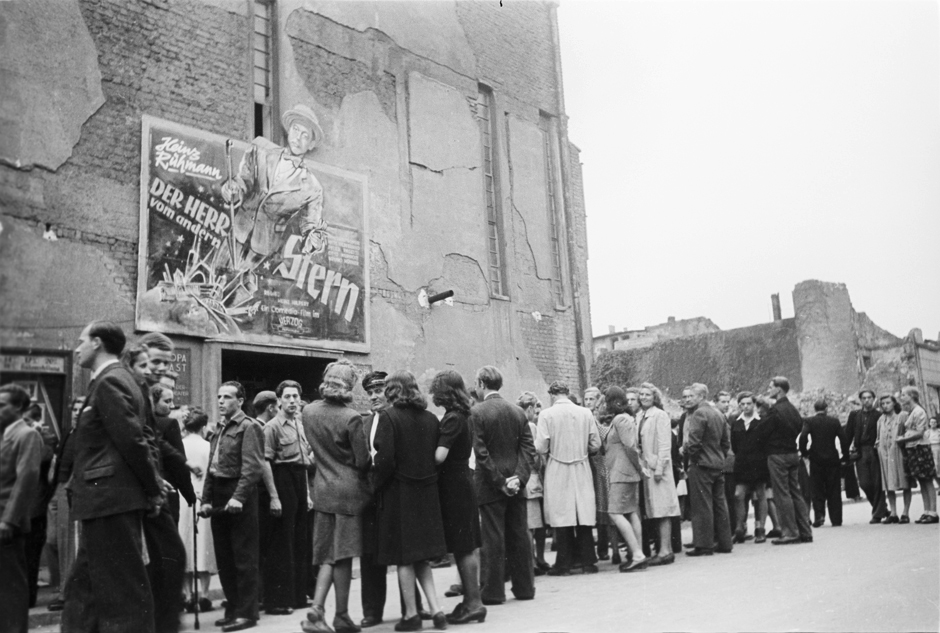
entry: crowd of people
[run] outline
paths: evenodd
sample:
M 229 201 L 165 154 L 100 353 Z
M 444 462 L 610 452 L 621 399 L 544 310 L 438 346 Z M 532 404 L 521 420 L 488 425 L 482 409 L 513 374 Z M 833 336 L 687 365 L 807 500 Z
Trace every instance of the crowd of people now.
M 65 587 L 49 609 L 62 609 L 62 631 L 178 631 L 181 611 L 211 611 L 210 576 L 217 574 L 225 596 L 222 631 L 237 631 L 256 626 L 261 614 L 284 615 L 307 608 L 303 631 L 355 632 L 384 622 L 387 566 L 396 566 L 400 598 L 399 631 L 485 621 L 488 608 L 506 602 L 506 583 L 517 600 L 535 599 L 535 577 L 598 573 L 598 560 L 611 560 L 625 574 L 674 563 L 680 551 L 691 557 L 732 553 L 735 544 L 772 542 L 775 546 L 813 542 L 813 528 L 842 525 L 842 477 L 849 497 L 856 480 L 872 506 L 872 523 L 908 524 L 913 487 L 920 487 L 925 512 L 915 523 L 938 524 L 935 482 L 940 450 L 940 430 L 921 405 L 916 386 L 879 396 L 866 389 L 844 426 L 817 400 L 813 416 L 803 417 L 788 397 L 788 379 L 773 377 L 765 394 L 719 392 L 712 401 L 706 385 L 694 382 L 681 392 L 682 415 L 672 420 L 657 386 L 589 388 L 582 407 L 564 382 L 552 382 L 545 406 L 532 391 L 506 400 L 499 369 L 484 365 L 469 385 L 457 371 L 443 370 L 433 377 L 426 397 L 410 371 L 360 373 L 344 359 L 327 365 L 315 398 L 288 376 L 247 403 L 244 387 L 234 380 L 218 385 L 216 423 L 200 408 L 173 409 L 172 341 L 159 333 L 146 334 L 130 347 L 120 327 L 100 320 L 84 328 L 75 354 L 78 364 L 92 372 L 86 396 L 73 402 L 71 425 L 61 439 L 40 432 L 27 390 L 13 383 L 0 388 L 0 631 L 27 631 L 29 609 L 35 602 L 39 554 L 46 543 L 54 584 Z M 443 613 L 432 564 L 452 556 L 460 580 L 444 593 L 463 597 L 451 613 Z M 362 619 L 356 624 L 349 609 L 354 559 L 360 559 Z M 358 385 L 367 395 L 371 410 L 361 413 L 351 406 Z M 693 541 L 682 544 L 680 521 L 691 518 Z M 557 554 L 552 565 L 545 559 L 548 535 Z M 428 411 L 428 398 L 445 413 L 441 419 Z M 325 610 L 332 590 L 335 608 L 330 621 Z M 749 506 L 754 505 L 753 531 L 748 529 Z

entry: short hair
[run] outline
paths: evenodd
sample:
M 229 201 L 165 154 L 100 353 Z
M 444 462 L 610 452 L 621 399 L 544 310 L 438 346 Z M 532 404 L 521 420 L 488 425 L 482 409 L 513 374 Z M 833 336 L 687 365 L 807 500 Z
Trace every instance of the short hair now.
M 234 387 L 236 391 L 236 398 L 244 400 L 245 396 L 245 391 L 243 386 L 240 382 L 236 381 L 226 381 L 221 384 L 220 387 Z
M 782 389 L 784 393 L 788 393 L 790 389 L 790 384 L 787 378 L 783 376 L 776 376 L 771 381 L 774 386 Z
M 753 392 L 749 391 L 744 391 L 737 393 L 736 400 L 739 404 L 743 399 L 750 398 L 756 404 L 755 396 Z
M 279 398 L 283 395 L 283 391 L 287 388 L 295 388 L 300 396 L 302 396 L 302 389 L 301 385 L 297 382 L 292 380 L 283 380 L 277 387 L 275 391 L 276 396 Z
M 138 344 L 148 348 L 155 348 L 167 352 L 174 352 L 174 344 L 167 336 L 159 332 L 150 332 L 139 338 L 137 342 Z
M 662 393 L 659 388 L 650 382 L 645 382 L 640 385 L 639 389 L 647 389 L 651 391 L 653 395 L 653 406 L 662 409 L 663 407 L 663 400 Z
M 503 378 L 500 372 L 496 367 L 488 365 L 480 368 L 476 374 L 476 380 L 480 382 L 487 389 L 495 391 L 499 391 L 503 384 Z
M 618 415 L 627 412 L 626 392 L 618 386 L 614 385 L 609 387 L 604 394 L 608 414 Z
M 721 397 L 726 396 L 730 399 L 732 398 L 732 394 L 728 391 L 724 390 L 720 390 L 716 395 L 716 400 L 720 399 Z
M 817 412 L 823 412 L 827 410 L 828 404 L 824 398 L 820 398 L 815 401 L 814 406 L 814 410 Z
M 694 393 L 698 395 L 704 399 L 708 399 L 709 391 L 707 385 L 700 383 L 692 383 L 688 388 Z
M 397 408 L 412 408 L 420 410 L 427 410 L 427 400 L 420 390 L 415 377 L 409 370 L 398 370 L 390 375 L 386 380 L 385 395 L 388 402 Z
M 147 354 L 147 348 L 138 343 L 125 348 L 121 356 L 122 363 L 128 368 L 132 368 L 141 354 Z
M 252 404 L 256 414 L 259 414 L 273 404 L 277 404 L 277 396 L 269 391 L 263 391 L 255 396 L 255 400 Z
M 164 392 L 168 391 L 172 392 L 173 390 L 168 386 L 162 383 L 154 383 L 150 388 L 150 394 L 154 401 L 155 402 L 163 397 Z
M 873 399 L 877 398 L 877 397 L 874 391 L 870 389 L 866 388 L 859 391 L 858 394 L 859 399 L 861 399 L 865 394 L 869 394 Z
M 345 359 L 341 359 L 328 364 L 324 370 L 323 375 L 323 382 L 319 385 L 318 390 L 321 397 L 327 400 L 340 403 L 348 403 L 353 401 L 353 390 L 357 380 L 357 373 L 355 367 Z M 328 386 L 325 381 L 328 376 L 334 376 L 343 382 L 343 388 Z
M 374 387 L 380 386 L 384 387 L 388 373 L 387 372 L 381 371 L 371 371 L 366 373 L 361 382 L 362 388 L 367 391 Z
M 597 395 L 601 395 L 601 390 L 597 387 L 593 386 L 586 388 L 583 395 L 584 395 L 585 399 L 589 393 L 596 393 Z
M 88 334 L 89 338 L 100 338 L 105 352 L 116 356 L 120 356 L 126 344 L 126 336 L 122 329 L 115 322 L 101 320 L 91 322 L 88 327 Z
M 885 393 L 878 397 L 878 401 L 880 404 L 882 400 L 886 399 L 890 399 L 893 404 L 893 410 L 895 414 L 900 413 L 902 409 L 900 404 L 898 400 L 894 395 L 889 393 Z
M 24 412 L 30 405 L 31 399 L 27 390 L 21 385 L 14 383 L 11 383 L 0 386 L 0 393 L 9 393 L 9 402 L 19 411 Z
M 517 399 L 517 405 L 524 410 L 541 403 L 541 402 L 534 392 L 528 391 L 523 391 Z
M 437 373 L 432 380 L 429 389 L 434 404 L 447 410 L 458 410 L 466 413 L 470 411 L 471 399 L 462 377 L 456 370 L 444 370 Z
M 550 385 L 547 392 L 551 395 L 570 395 L 570 390 L 568 386 L 565 382 L 561 381 L 553 381 Z
M 208 421 L 208 414 L 198 407 L 193 407 L 188 412 L 183 424 L 184 428 L 191 433 L 195 433 L 207 425 Z
M 908 385 L 901 388 L 901 393 L 906 395 L 913 399 L 916 404 L 920 405 L 920 391 L 916 386 L 912 385 Z

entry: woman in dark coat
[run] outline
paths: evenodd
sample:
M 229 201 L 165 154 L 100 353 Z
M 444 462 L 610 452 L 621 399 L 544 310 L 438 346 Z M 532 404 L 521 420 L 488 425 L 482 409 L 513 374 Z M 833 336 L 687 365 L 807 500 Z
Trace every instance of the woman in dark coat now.
M 440 465 L 438 485 L 447 552 L 454 553 L 463 589 L 463 600 L 446 619 L 449 623 L 462 624 L 476 620 L 482 622 L 487 615 L 481 599 L 479 583 L 481 533 L 479 512 L 469 462 L 472 446 L 472 435 L 469 423 L 470 397 L 460 374 L 452 369 L 437 373 L 432 381 L 430 391 L 435 405 L 444 408 L 446 412 L 440 424 L 441 431 L 434 460 Z
M 446 628 L 446 619 L 439 606 L 431 568 L 427 561 L 446 555 L 446 549 L 438 490 L 438 479 L 435 457 L 440 432 L 438 418 L 426 411 L 427 403 L 417 384 L 414 375 L 406 371 L 397 371 L 387 378 L 385 394 L 389 405 L 380 415 L 374 442 L 374 478 L 379 497 L 377 519 L 379 536 L 376 559 L 379 564 L 397 566 L 400 587 L 405 604 L 405 616 L 395 627 L 396 632 L 420 630 L 421 620 L 416 608 L 415 579 L 422 585 L 436 628 Z

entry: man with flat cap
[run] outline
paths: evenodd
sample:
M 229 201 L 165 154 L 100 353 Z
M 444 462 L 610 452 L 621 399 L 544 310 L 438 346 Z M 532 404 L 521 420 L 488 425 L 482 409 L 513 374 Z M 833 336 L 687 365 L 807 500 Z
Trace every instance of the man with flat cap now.
M 326 225 L 322 218 L 323 192 L 321 184 L 304 162 L 304 158 L 324 136 L 314 111 L 306 105 L 299 105 L 283 113 L 282 124 L 288 136 L 288 148 L 280 147 L 261 137 L 255 139 L 242 158 L 238 174 L 222 186 L 222 195 L 226 202 L 234 204 L 237 209 L 234 220 L 234 238 L 241 248 L 233 267 L 239 272 L 251 272 L 267 257 L 281 248 L 286 227 L 296 216 L 303 241 L 302 254 L 317 254 L 325 249 Z

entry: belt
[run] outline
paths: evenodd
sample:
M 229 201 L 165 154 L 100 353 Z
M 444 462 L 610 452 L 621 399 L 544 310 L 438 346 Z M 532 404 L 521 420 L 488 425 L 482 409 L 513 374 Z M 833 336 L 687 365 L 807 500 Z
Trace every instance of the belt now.
M 560 463 L 567 465 L 572 465 L 580 463 L 588 460 L 590 456 L 585 456 L 576 460 L 568 461 L 559 459 L 553 455 L 550 454 L 549 457 L 554 460 Z

